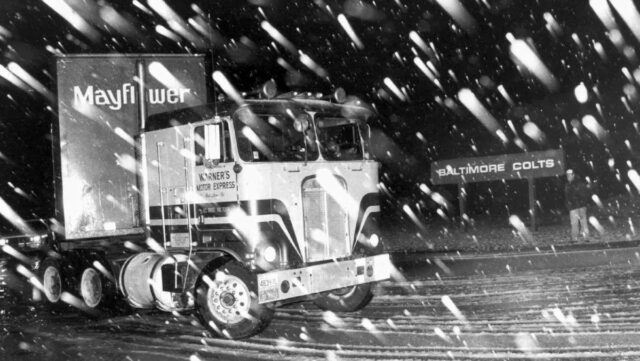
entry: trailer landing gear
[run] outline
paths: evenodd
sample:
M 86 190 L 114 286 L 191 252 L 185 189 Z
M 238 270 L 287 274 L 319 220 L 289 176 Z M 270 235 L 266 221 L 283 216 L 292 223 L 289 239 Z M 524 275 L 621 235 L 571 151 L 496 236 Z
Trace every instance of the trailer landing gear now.
M 236 261 L 231 261 L 209 272 L 204 271 L 196 283 L 195 302 L 197 314 L 202 324 L 206 326 L 210 331 L 219 336 L 234 339 L 246 338 L 259 332 L 268 326 L 273 316 L 274 310 L 271 305 L 259 304 L 257 297 L 257 289 L 256 278 L 246 268 Z

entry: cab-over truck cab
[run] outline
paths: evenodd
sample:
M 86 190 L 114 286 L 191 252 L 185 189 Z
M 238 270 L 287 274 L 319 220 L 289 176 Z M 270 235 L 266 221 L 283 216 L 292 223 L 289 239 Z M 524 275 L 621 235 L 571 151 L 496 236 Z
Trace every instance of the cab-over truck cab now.
M 377 196 L 378 164 L 370 158 L 368 150 L 369 120 L 374 114 L 367 107 L 356 104 L 337 104 L 321 99 L 291 96 L 277 99 L 247 100 L 242 104 L 226 103 L 183 110 L 150 118 L 150 129 L 144 135 L 150 232 L 170 253 L 185 254 L 204 268 L 199 277 L 192 279 L 194 303 L 202 322 L 216 333 L 234 337 L 246 336 L 265 326 L 271 316 L 274 302 L 292 302 L 312 294 L 318 306 L 337 311 L 353 311 L 365 306 L 372 297 L 371 282 L 389 278 L 389 256 L 381 253 L 381 244 L 374 224 L 380 210 Z

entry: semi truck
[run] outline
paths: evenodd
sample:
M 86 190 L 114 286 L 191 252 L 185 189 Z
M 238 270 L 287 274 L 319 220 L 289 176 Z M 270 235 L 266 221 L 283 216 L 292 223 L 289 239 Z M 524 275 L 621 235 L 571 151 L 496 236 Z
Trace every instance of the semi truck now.
M 384 253 L 376 223 L 380 213 L 378 197 L 378 164 L 369 153 L 370 122 L 377 115 L 367 104 L 347 97 L 341 88 L 329 95 L 314 93 L 278 93 L 274 82 L 266 82 L 260 89 L 227 99 L 222 91 L 215 93 L 205 55 L 122 54 L 96 55 L 64 55 L 56 59 L 58 115 L 52 127 L 55 201 L 55 216 L 38 222 L 13 220 L 18 234 L 0 236 L 0 255 L 5 268 L 30 282 L 31 296 L 51 305 L 71 305 L 93 316 L 112 307 L 120 300 L 135 309 L 158 309 L 170 312 L 193 312 L 212 335 L 234 339 L 252 336 L 267 327 L 278 305 L 309 299 L 323 309 L 344 313 L 358 310 L 370 303 L 374 283 L 390 278 L 391 266 L 388 254 Z

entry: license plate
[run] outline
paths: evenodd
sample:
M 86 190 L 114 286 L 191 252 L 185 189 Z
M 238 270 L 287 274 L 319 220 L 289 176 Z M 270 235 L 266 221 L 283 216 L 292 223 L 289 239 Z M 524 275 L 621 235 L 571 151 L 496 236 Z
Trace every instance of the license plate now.
M 189 234 L 187 233 L 171 233 L 170 236 L 170 246 L 174 248 L 188 248 L 190 244 L 189 239 Z

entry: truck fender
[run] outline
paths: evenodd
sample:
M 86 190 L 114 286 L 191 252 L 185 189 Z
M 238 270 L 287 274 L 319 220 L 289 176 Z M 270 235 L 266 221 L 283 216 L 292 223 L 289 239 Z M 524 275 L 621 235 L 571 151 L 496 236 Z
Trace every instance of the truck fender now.
M 203 275 L 211 272 L 216 269 L 221 267 L 228 262 L 233 260 L 242 261 L 241 259 L 230 254 L 230 253 L 225 252 L 218 256 L 217 256 L 207 263 L 200 273 L 199 278 Z

